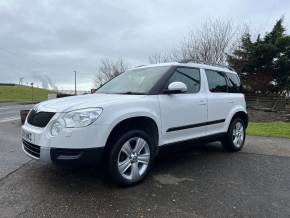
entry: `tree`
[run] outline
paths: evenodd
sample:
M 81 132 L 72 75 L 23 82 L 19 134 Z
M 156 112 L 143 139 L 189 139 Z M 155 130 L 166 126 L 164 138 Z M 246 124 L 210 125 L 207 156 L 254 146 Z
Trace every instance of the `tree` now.
M 101 86 L 106 82 L 112 79 L 120 74 L 124 72 L 129 68 L 129 64 L 128 64 L 122 60 L 124 59 L 121 58 L 115 61 L 110 60 L 112 59 L 107 58 L 103 58 L 102 60 L 101 58 L 100 64 L 98 68 L 97 76 L 96 77 L 95 82 L 97 86 Z
M 256 42 L 252 42 L 251 38 L 251 34 L 248 32 L 242 36 L 241 41 L 241 45 L 233 53 L 233 54 L 228 56 L 228 61 L 229 65 L 233 68 L 239 73 L 240 77 L 243 82 L 243 84 L 247 85 L 248 89 L 256 89 L 254 91 L 260 90 L 264 91 L 265 88 L 269 85 L 272 80 L 272 77 L 266 76 L 265 69 L 263 69 L 263 77 L 260 77 L 261 73 L 261 69 L 259 61 L 259 57 L 262 53 L 260 37 L 259 35 Z
M 290 86 L 290 37 L 286 35 L 284 26 L 283 25 L 283 18 L 281 18 L 275 24 L 271 32 L 265 34 L 263 38 L 259 35 L 255 41 L 251 41 L 251 35 L 248 33 L 244 34 L 241 40 L 241 45 L 232 53 L 234 54 L 228 56 L 229 65 L 235 69 L 239 73 L 244 84 L 245 84 L 249 87 L 251 91 L 271 92 L 275 91 L 288 93 Z
M 149 57 L 149 63 L 152 64 L 162 63 L 180 61 L 182 60 L 182 57 L 180 57 L 179 52 L 178 50 L 174 49 L 171 50 L 163 52 L 159 52 L 154 54 L 150 56 Z
M 274 72 L 273 79 L 274 77 L 274 83 L 277 91 L 283 92 L 289 94 L 290 88 L 290 36 L 287 36 L 285 27 L 283 25 L 283 18 L 279 19 L 281 20 L 278 20 L 271 33 L 267 34 L 265 38 L 265 41 L 269 43 L 269 42 L 273 44 L 273 51 L 274 55 L 272 63 Z
M 278 90 L 284 92 L 289 95 L 290 89 L 290 37 L 288 36 L 279 42 L 279 47 L 280 45 L 283 51 L 279 53 L 279 58 L 275 61 L 274 65 L 275 69 L 275 76 L 274 74 L 275 81 L 276 85 L 277 83 Z
M 237 41 L 237 37 L 236 36 L 238 32 L 236 28 L 233 27 L 232 23 L 228 21 L 226 22 L 216 19 L 218 20 L 209 20 L 204 23 L 201 28 L 194 31 L 189 32 L 189 33 L 180 44 L 178 48 L 173 49 L 168 52 L 155 54 L 149 57 L 149 62 L 152 63 L 168 62 L 173 61 L 181 61 L 185 60 L 199 63 L 214 64 L 227 64 L 227 53 L 231 53 L 235 49 Z

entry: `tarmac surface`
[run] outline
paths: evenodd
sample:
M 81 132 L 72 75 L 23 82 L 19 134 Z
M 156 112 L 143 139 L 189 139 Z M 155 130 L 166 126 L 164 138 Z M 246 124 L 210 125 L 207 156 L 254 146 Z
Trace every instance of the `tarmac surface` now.
M 20 110 L 22 110 L 31 109 L 33 106 L 33 104 L 28 104 L 10 103 L 0 103 L 0 123 L 3 123 L 11 121 L 18 120 L 20 119 Z
M 58 168 L 54 166 L 29 159 L 21 150 L 20 120 L 0 123 L 0 217 L 138 217 L 290 217 L 290 140 L 286 139 L 262 137 L 248 137 L 243 151 L 238 153 L 226 153 L 218 142 L 205 145 L 180 144 L 174 149 L 165 149 L 158 156 L 152 171 L 144 182 L 134 187 L 126 188 L 120 188 L 111 183 L 103 166 L 80 168 Z

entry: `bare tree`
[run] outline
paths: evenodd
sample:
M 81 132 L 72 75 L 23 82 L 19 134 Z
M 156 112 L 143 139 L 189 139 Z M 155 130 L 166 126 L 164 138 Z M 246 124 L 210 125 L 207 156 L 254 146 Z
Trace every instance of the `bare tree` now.
M 101 86 L 106 82 L 110 80 L 115 77 L 124 72 L 128 69 L 129 66 L 130 65 L 125 62 L 124 62 L 122 58 L 119 59 L 115 61 L 110 60 L 112 59 L 106 58 L 102 58 L 104 59 L 101 59 L 100 63 L 96 77 L 95 82 L 97 86 Z
M 232 52 L 235 48 L 236 43 L 238 36 L 238 28 L 234 28 L 232 23 L 229 21 L 224 21 L 218 19 L 214 20 L 208 20 L 202 24 L 201 28 L 200 28 L 195 31 L 190 31 L 189 33 L 180 44 L 179 48 L 171 50 L 170 52 L 161 53 L 149 57 L 149 63 L 156 63 L 174 61 L 181 61 L 185 60 L 199 63 L 214 64 L 226 64 L 227 58 L 227 54 Z
M 149 63 L 152 64 L 163 63 L 168 62 L 172 62 L 182 60 L 182 57 L 180 55 L 180 51 L 177 49 L 173 49 L 162 53 L 161 52 L 153 54 L 154 55 L 149 56 Z

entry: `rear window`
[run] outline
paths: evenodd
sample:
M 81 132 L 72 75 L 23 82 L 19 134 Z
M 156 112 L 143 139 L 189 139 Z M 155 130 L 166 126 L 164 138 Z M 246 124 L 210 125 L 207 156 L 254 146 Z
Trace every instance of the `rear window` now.
M 205 70 L 208 82 L 209 90 L 212 92 L 227 92 L 227 84 L 226 79 L 224 75 L 224 73 L 212 70 Z
M 232 93 L 240 93 L 242 92 L 242 88 L 240 80 L 238 76 L 238 75 L 231 73 L 226 73 L 227 76 L 229 81 L 228 85 L 229 89 L 229 92 Z

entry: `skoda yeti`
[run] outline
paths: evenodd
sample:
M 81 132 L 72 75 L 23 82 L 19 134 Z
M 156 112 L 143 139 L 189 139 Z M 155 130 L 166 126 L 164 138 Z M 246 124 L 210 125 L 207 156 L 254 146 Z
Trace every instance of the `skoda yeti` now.
M 136 67 L 125 72 L 101 86 L 94 94 L 56 99 L 39 103 L 31 110 L 22 128 L 22 148 L 27 155 L 34 159 L 50 162 L 55 164 L 92 163 L 102 160 L 106 164 L 107 170 L 113 181 L 120 185 L 127 186 L 136 184 L 143 180 L 151 168 L 160 146 L 199 138 L 221 141 L 224 148 L 229 151 L 236 152 L 242 149 L 246 137 L 245 133 L 248 123 L 244 94 L 241 93 L 241 84 L 237 73 L 227 68 L 200 64 L 186 63 L 166 63 L 160 64 Z

